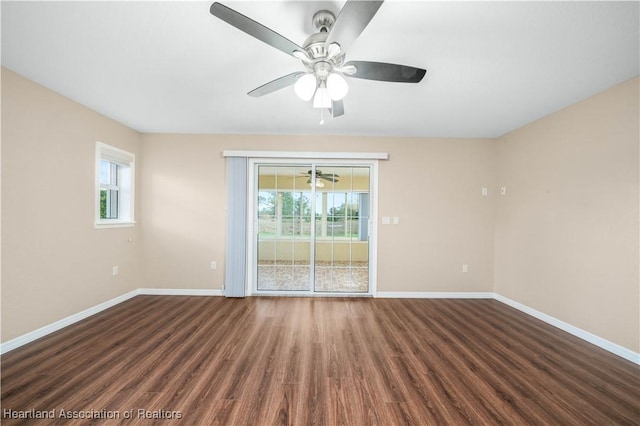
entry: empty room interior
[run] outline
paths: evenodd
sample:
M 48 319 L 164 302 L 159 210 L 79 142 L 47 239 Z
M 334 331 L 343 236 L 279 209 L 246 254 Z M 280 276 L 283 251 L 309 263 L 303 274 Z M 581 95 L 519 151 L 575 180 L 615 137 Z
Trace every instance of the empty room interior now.
M 640 7 L 639 1 L 504 2 L 346 1 L 102 2 L 1 2 L 1 399 L 3 424 L 264 424 L 631 424 L 640 424 Z

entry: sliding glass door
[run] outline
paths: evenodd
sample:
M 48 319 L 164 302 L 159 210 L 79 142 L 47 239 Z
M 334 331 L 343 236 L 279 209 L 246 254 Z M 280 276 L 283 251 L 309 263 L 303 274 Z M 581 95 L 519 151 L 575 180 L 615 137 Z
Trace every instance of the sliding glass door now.
M 311 284 L 312 218 L 312 190 L 303 176 L 312 166 L 275 166 L 257 165 L 257 180 L 258 184 L 256 201 L 257 205 L 257 291 L 308 291 L 312 288 Z
M 259 164 L 255 165 L 254 229 L 256 252 L 254 290 L 259 293 L 368 293 L 370 289 L 369 282 L 369 236 L 371 201 L 371 167 L 367 165 L 346 165 L 315 163 L 301 164 Z
M 320 176 L 334 177 L 331 179 L 324 179 L 315 194 L 316 230 L 314 242 L 315 247 L 314 267 L 315 265 L 314 286 L 315 292 L 335 292 L 364 293 L 368 292 L 369 252 L 368 230 L 369 218 L 369 167 L 365 167 L 318 165 L 316 170 L 323 172 Z

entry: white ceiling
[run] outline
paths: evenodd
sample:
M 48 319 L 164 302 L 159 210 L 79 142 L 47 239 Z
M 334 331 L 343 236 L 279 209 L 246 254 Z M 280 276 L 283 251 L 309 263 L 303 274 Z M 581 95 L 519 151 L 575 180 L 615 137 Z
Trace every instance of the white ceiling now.
M 319 124 L 320 112 L 297 98 L 291 87 L 260 98 L 249 97 L 245 93 L 278 77 L 304 68 L 297 60 L 239 31 L 209 13 L 210 2 L 2 2 L 2 65 L 22 75 L 141 132 L 184 133 L 319 134 L 460 137 L 497 137 L 639 74 L 639 2 L 439 2 L 387 0 L 349 51 L 346 59 L 397 63 L 426 68 L 428 73 L 419 85 L 349 79 L 350 92 L 344 100 L 345 115 Z M 312 30 L 311 17 L 316 10 L 328 9 L 337 14 L 344 2 L 222 1 L 227 5 L 301 45 Z

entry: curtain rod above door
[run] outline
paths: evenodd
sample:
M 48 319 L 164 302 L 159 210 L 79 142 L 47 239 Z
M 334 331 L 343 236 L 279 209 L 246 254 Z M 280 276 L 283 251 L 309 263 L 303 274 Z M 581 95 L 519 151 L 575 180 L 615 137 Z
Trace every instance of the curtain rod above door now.
M 310 159 L 350 159 L 373 160 L 388 160 L 388 153 L 372 152 L 303 152 L 281 151 L 244 151 L 226 150 L 222 152 L 224 157 L 266 158 L 281 158 Z

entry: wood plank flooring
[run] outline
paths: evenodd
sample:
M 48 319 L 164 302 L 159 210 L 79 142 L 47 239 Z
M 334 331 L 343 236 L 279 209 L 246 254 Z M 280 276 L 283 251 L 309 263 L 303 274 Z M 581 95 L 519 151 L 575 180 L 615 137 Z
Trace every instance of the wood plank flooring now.
M 640 425 L 640 367 L 493 300 L 329 298 L 263 298 L 229 299 L 217 297 L 139 296 L 2 356 L 2 424 L 89 424 L 86 418 L 69 419 L 64 416 L 113 418 L 92 420 L 92 424 L 120 424 L 267 425 L 275 424 L 358 425 L 559 424 Z M 51 417 L 43 420 L 10 418 L 19 416 Z

